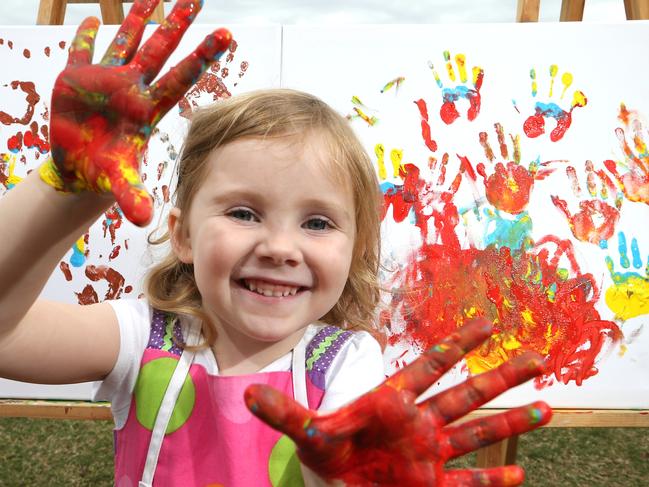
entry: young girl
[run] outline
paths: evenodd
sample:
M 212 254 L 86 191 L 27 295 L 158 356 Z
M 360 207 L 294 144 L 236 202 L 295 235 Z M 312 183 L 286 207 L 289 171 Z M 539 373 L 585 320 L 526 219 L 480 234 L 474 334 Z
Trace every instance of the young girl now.
M 292 90 L 269 90 L 241 95 L 195 113 L 180 160 L 175 205 L 168 217 L 169 255 L 149 272 L 145 298 L 78 306 L 36 299 L 49 275 L 78 236 L 116 200 L 130 221 L 142 225 L 150 221 L 152 205 L 138 175 L 139 161 L 152 128 L 210 63 L 228 47 L 231 35 L 225 30 L 216 31 L 174 70 L 151 83 L 200 7 L 197 1 L 179 1 L 165 22 L 137 52 L 145 21 L 157 2 L 137 0 L 99 66 L 91 64 L 97 19 L 84 20 L 71 47 L 68 65 L 56 81 L 52 102 L 51 136 L 52 158 L 0 200 L 0 219 L 7 229 L 0 255 L 0 376 L 43 384 L 99 381 L 95 399 L 110 401 L 115 421 L 116 485 L 285 486 L 327 483 L 403 485 L 519 485 L 523 475 L 516 466 L 480 471 L 443 471 L 444 461 L 547 422 L 551 413 L 542 402 L 460 426 L 444 426 L 509 388 L 542 372 L 540 359 L 528 355 L 416 405 L 415 399 L 467 352 L 490 335 L 490 326 L 480 322 L 467 326 L 384 383 L 381 349 L 369 332 L 380 293 L 378 285 L 380 192 L 372 164 L 344 119 L 316 97 Z

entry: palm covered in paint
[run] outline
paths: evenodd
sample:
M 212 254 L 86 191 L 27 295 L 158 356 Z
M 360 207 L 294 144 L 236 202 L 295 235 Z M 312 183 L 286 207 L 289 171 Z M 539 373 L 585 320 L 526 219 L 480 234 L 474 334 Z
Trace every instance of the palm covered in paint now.
M 469 421 L 460 425 L 449 424 L 507 390 L 543 372 L 542 360 L 536 354 L 524 354 L 494 370 L 473 378 L 420 403 L 415 403 L 417 398 L 470 350 L 490 336 L 491 326 L 482 320 L 464 327 L 431 349 L 409 366 L 399 371 L 380 386 L 334 413 L 322 415 L 306 409 L 268 386 L 256 385 L 246 390 L 246 403 L 253 413 L 273 427 L 287 434 L 296 442 L 299 456 L 304 464 L 328 481 L 341 480 L 347 485 L 519 485 L 524 479 L 520 467 L 510 466 L 479 470 L 444 470 L 446 461 L 507 437 L 519 434 L 546 423 L 551 417 L 550 407 L 541 402 L 518 408 L 487 418 Z
M 169 109 L 174 106 L 200 75 L 231 43 L 231 34 L 223 28 L 211 34 L 185 59 L 156 82 L 152 82 L 197 14 L 201 3 L 197 0 L 184 0 L 177 3 L 166 20 L 138 51 L 146 21 L 159 1 L 153 0 L 140 0 L 135 3 L 100 63 L 92 65 L 93 45 L 100 21 L 95 18 L 87 18 L 80 26 L 71 46 L 67 66 L 56 80 L 52 100 L 51 140 L 54 164 L 63 182 L 62 190 L 75 192 L 86 190 L 101 192 L 112 192 L 128 219 L 139 225 L 147 224 L 152 215 L 152 201 L 141 181 L 139 174 L 139 164 L 152 129 Z

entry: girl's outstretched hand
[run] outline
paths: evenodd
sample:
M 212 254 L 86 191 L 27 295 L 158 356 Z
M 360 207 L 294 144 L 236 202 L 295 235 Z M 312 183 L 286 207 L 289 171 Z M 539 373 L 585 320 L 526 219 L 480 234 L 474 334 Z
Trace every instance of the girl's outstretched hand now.
M 225 29 L 219 29 L 211 34 L 188 56 L 157 81 L 153 81 L 199 11 L 202 0 L 180 0 L 150 38 L 137 50 L 147 21 L 159 0 L 135 0 L 133 6 L 99 64 L 92 64 L 94 44 L 99 24 L 98 18 L 90 17 L 81 24 L 71 45 L 67 65 L 56 80 L 52 98 L 51 135 L 52 159 L 41 167 L 41 176 L 49 184 L 64 192 L 92 191 L 112 193 L 128 219 L 138 225 L 146 225 L 152 217 L 152 200 L 143 185 L 139 173 L 139 164 L 152 130 L 168 110 L 173 107 L 198 78 L 231 44 L 231 33 Z
M 522 469 L 516 466 L 469 470 L 444 470 L 446 461 L 511 436 L 517 435 L 547 423 L 551 417 L 551 410 L 547 404 L 538 402 L 489 417 L 473 420 L 457 425 L 450 424 L 505 391 L 542 373 L 544 368 L 541 358 L 534 353 L 526 353 L 493 370 L 470 379 L 417 404 L 416 399 L 467 353 L 490 336 L 492 326 L 484 320 L 477 320 L 465 326 L 426 352 L 418 359 L 354 402 L 330 414 L 321 414 L 304 408 L 291 399 L 267 386 L 254 384 L 246 390 L 245 399 L 250 410 L 269 425 L 287 434 L 295 441 L 300 459 L 309 468 L 327 481 L 343 481 L 345 485 L 364 485 L 507 486 L 520 485 L 524 477 Z

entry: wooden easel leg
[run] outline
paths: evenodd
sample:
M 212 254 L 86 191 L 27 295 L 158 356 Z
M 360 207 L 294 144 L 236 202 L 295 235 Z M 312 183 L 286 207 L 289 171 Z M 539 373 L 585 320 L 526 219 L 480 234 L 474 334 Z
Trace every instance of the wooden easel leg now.
M 124 15 L 123 8 L 121 0 L 100 0 L 99 3 L 100 5 L 103 22 L 105 25 L 114 24 L 118 25 L 122 23 L 124 19 Z
M 503 440 L 499 442 L 483 448 L 477 451 L 477 468 L 488 468 L 515 464 L 516 460 L 518 437 L 515 436 L 508 439 Z
M 64 22 L 67 0 L 40 0 L 38 14 L 36 23 L 39 25 L 62 25 Z
M 646 0 L 624 0 L 625 11 L 627 20 L 634 20 L 649 19 L 649 2 Z
M 583 21 L 583 16 L 585 0 L 562 0 L 560 15 L 560 21 Z
M 539 17 L 540 4 L 540 0 L 518 0 L 517 7 L 516 22 L 537 22 Z

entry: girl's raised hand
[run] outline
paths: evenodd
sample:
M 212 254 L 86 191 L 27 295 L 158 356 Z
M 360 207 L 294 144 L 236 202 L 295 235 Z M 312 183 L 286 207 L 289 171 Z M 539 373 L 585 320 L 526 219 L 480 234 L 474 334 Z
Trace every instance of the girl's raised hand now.
M 157 5 L 158 0 L 136 0 L 99 64 L 92 64 L 94 44 L 99 24 L 98 18 L 90 17 L 81 24 L 71 45 L 67 66 L 56 79 L 52 99 L 51 133 L 52 159 L 40 167 L 41 176 L 47 183 L 64 192 L 94 191 L 104 193 L 112 193 L 128 219 L 137 225 L 146 225 L 152 217 L 152 200 L 143 185 L 139 173 L 139 164 L 152 130 L 168 110 L 173 107 L 198 78 L 228 47 L 232 41 L 230 32 L 225 29 L 215 30 L 188 56 L 157 81 L 153 81 L 199 11 L 202 0 L 180 0 L 150 38 L 138 49 L 147 20 Z
M 542 373 L 544 368 L 541 358 L 537 354 L 526 353 L 496 369 L 472 378 L 419 403 L 414 401 L 467 353 L 490 336 L 492 326 L 484 320 L 477 320 L 465 326 L 426 352 L 418 359 L 354 402 L 330 414 L 321 414 L 304 408 L 291 399 L 265 385 L 253 385 L 246 390 L 245 399 L 250 410 L 266 423 L 290 436 L 296 442 L 299 457 L 304 464 L 326 481 L 343 481 L 345 485 L 366 485 L 507 486 L 520 485 L 524 477 L 522 469 L 516 466 L 469 470 L 444 470 L 446 461 L 511 436 L 517 435 L 547 423 L 551 417 L 551 410 L 547 404 L 539 402 L 485 418 L 473 420 L 457 425 L 450 424 L 505 391 Z

